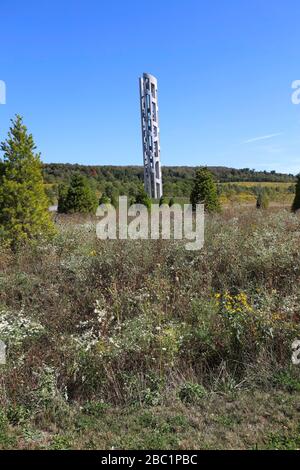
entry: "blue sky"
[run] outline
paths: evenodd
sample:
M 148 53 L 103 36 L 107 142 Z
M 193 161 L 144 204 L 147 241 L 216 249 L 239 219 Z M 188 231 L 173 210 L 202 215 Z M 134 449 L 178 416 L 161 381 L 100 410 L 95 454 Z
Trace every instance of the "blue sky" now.
M 1 48 L 0 77 L 7 84 L 7 105 L 0 105 L 0 140 L 5 137 L 11 116 L 20 113 L 33 134 L 44 161 L 119 165 L 142 164 L 138 86 L 138 76 L 144 71 L 158 76 L 159 93 L 162 165 L 219 165 L 281 171 L 297 173 L 300 169 L 300 107 L 291 103 L 291 83 L 300 78 L 300 0 L 205 0 L 150 0 L 146 2 L 133 0 L 42 0 L 0 0 L 0 44 Z

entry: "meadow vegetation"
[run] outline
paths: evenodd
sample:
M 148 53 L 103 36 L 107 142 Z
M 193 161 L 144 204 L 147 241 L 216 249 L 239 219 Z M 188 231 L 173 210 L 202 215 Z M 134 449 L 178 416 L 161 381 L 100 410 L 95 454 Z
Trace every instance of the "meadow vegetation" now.
M 288 211 L 245 209 L 207 215 L 204 250 L 187 252 L 182 241 L 101 241 L 96 238 L 93 217 L 57 216 L 57 232 L 53 239 L 39 239 L 14 251 L 2 245 L 0 255 L 0 337 L 8 345 L 6 365 L 0 365 L 0 448 L 123 448 L 163 448 L 167 449 L 208 448 L 299 448 L 300 444 L 300 367 L 291 364 L 292 342 L 300 336 L 300 254 L 299 249 L 300 217 Z
M 300 368 L 292 363 L 292 344 L 300 335 L 300 320 L 299 183 L 288 187 L 294 200 L 293 210 L 267 208 L 270 195 L 277 192 L 273 187 L 262 188 L 260 184 L 247 186 L 258 207 L 228 208 L 221 212 L 220 199 L 232 203 L 232 190 L 245 195 L 245 184 L 250 174 L 262 184 L 262 177 L 279 178 L 278 184 L 286 185 L 295 182 L 291 175 L 257 174 L 251 170 L 217 171 L 227 182 L 239 174 L 243 181 L 233 189 L 230 182 L 216 183 L 216 177 L 206 168 L 199 168 L 194 179 L 189 170 L 175 169 L 177 190 L 161 200 L 171 206 L 178 196 L 190 196 L 191 204 L 206 203 L 205 247 L 199 251 L 186 251 L 186 241 L 148 240 L 97 240 L 94 215 L 99 201 L 115 204 L 118 194 L 128 194 L 130 202 L 144 203 L 151 213 L 151 201 L 137 179 L 132 186 L 129 173 L 126 188 L 107 180 L 102 188 L 102 174 L 95 171 L 91 179 L 78 170 L 59 186 L 59 213 L 53 217 L 48 209 L 49 180 L 44 186 L 40 156 L 20 116 L 15 116 L 7 140 L 1 146 L 3 157 L 0 164 L 0 448 L 30 448 L 61 449 L 76 448 L 135 449 L 270 448 L 294 449 L 300 446 L 299 414 Z M 2 346 L 7 345 L 5 362 Z

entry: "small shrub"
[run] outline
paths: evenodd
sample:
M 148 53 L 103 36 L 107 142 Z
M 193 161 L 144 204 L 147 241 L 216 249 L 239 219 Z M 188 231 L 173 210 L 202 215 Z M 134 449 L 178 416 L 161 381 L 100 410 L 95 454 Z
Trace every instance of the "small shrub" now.
M 52 442 L 50 448 L 52 450 L 68 450 L 72 449 L 72 444 L 70 440 L 67 436 L 57 434 L 52 440 Z
M 168 204 L 168 201 L 166 197 L 165 196 L 161 196 L 160 201 L 159 199 L 159 204 L 160 206 L 164 204 Z
M 295 377 L 293 376 L 291 371 L 286 370 L 280 372 L 275 375 L 275 383 L 279 385 L 284 388 L 290 392 L 300 392 L 300 377 Z
M 179 391 L 179 397 L 182 402 L 186 404 L 196 404 L 200 402 L 207 396 L 207 392 L 203 386 L 199 384 L 191 382 L 186 382 L 181 388 Z
M 269 205 L 269 199 L 266 193 L 267 192 L 260 192 L 257 198 L 256 204 L 256 208 L 258 209 L 262 209 L 264 210 L 268 209 Z
M 102 402 L 89 401 L 84 404 L 83 409 L 82 408 L 83 413 L 88 414 L 86 415 L 97 417 L 102 415 L 110 406 L 107 404 L 103 402 Z
M 15 426 L 18 425 L 22 425 L 28 421 L 30 419 L 31 415 L 31 410 L 30 410 L 23 405 L 19 405 L 17 404 L 15 405 L 10 405 L 7 410 L 7 418 L 10 424 Z

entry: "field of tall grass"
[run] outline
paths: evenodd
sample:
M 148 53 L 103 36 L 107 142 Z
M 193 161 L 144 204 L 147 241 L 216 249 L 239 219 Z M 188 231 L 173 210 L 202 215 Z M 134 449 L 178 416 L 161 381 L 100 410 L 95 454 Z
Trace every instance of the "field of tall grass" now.
M 241 181 L 243 182 L 218 183 L 218 190 L 222 207 L 229 208 L 233 206 L 242 206 L 255 207 L 256 205 L 257 198 L 260 193 L 264 193 L 268 199 L 271 207 L 291 208 L 295 195 L 295 184 L 291 182 L 255 182 Z M 189 197 L 175 197 L 174 202 L 182 204 L 189 204 Z
M 290 182 L 236 182 L 232 183 L 225 183 L 219 184 L 219 189 L 221 198 L 221 202 L 225 205 L 232 205 L 232 203 L 243 205 L 242 204 L 255 205 L 258 194 L 264 192 L 270 201 L 271 205 L 291 206 L 295 195 L 295 184 Z
M 7 345 L 7 365 L 0 365 L 0 448 L 212 448 L 299 448 L 300 444 L 300 367 L 292 364 L 292 343 L 300 334 L 300 217 L 284 210 L 267 212 L 248 209 L 235 209 L 206 217 L 205 248 L 198 252 L 186 252 L 183 243 L 175 241 L 97 241 L 93 222 L 79 223 L 71 217 L 58 220 L 59 232 L 52 242 L 40 241 L 15 253 L 3 247 L 0 256 L 0 337 Z

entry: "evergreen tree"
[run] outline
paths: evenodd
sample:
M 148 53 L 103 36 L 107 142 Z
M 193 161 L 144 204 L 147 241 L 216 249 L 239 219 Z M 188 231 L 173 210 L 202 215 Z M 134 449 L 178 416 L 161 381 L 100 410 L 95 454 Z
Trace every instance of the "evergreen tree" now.
M 142 204 L 146 206 L 149 210 L 151 207 L 151 200 L 148 195 L 144 189 L 145 188 L 141 188 L 138 192 L 135 198 L 135 204 Z
M 168 204 L 168 202 L 165 196 L 161 196 L 159 203 L 160 206 L 164 204 Z
M 109 182 L 105 185 L 105 189 L 104 192 L 106 196 L 110 198 L 110 201 L 115 195 L 115 190 L 114 185 L 110 182 Z
M 0 163 L 0 238 L 6 241 L 15 249 L 18 244 L 42 235 L 46 236 L 54 234 L 55 230 L 51 215 L 49 212 L 49 202 L 45 192 L 40 158 L 40 154 L 35 153 L 36 147 L 32 135 L 28 133 L 21 116 L 17 115 L 13 120 L 6 140 L 0 144 L 0 148 L 4 153 Z
M 58 203 L 58 211 L 65 213 L 95 213 L 98 206 L 98 201 L 96 195 L 92 190 L 86 178 L 79 174 L 75 173 L 72 177 L 69 185 L 66 190 L 66 188 L 61 187 L 60 197 Z
M 99 205 L 104 204 L 111 204 L 111 201 L 109 197 L 104 193 L 103 193 L 100 198 L 99 201 Z
M 110 200 L 111 205 L 116 208 L 118 207 L 118 197 L 114 194 L 113 194 Z
M 118 203 L 118 192 L 114 185 L 110 182 L 105 185 L 105 189 L 104 193 L 107 198 L 109 198 L 111 206 L 117 207 Z
M 63 213 L 67 212 L 66 203 L 66 199 L 68 191 L 68 186 L 65 184 L 60 184 L 58 188 L 58 207 L 57 209 L 58 213 Z
M 58 190 L 57 185 L 55 185 L 45 184 L 45 192 L 50 204 L 51 205 L 55 205 L 57 202 Z
M 118 199 L 115 192 L 107 191 L 105 190 L 102 194 L 99 200 L 99 205 L 104 204 L 110 204 L 114 207 L 117 208 L 118 204 Z
M 259 209 L 267 209 L 269 206 L 269 199 L 267 195 L 264 191 L 261 191 L 258 195 L 256 204 L 256 208 Z
M 197 204 L 205 204 L 205 210 L 209 212 L 213 212 L 220 211 L 221 208 L 218 196 L 217 187 L 212 174 L 207 168 L 204 167 L 197 170 L 193 188 L 190 197 L 190 201 L 194 210 Z
M 295 197 L 294 200 L 292 207 L 292 211 L 295 212 L 299 210 L 300 208 L 300 173 L 297 178 L 296 191 Z

